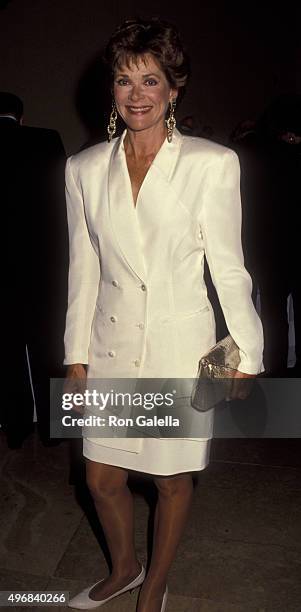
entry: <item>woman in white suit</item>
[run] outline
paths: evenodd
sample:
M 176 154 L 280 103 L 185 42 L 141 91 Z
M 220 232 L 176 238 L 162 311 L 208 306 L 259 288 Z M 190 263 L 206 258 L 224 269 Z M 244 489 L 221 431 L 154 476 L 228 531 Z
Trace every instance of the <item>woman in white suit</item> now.
M 175 128 L 174 110 L 177 98 L 184 88 L 188 74 L 188 62 L 177 33 L 172 26 L 158 20 L 142 21 L 127 21 L 115 33 L 108 44 L 106 56 L 112 75 L 113 104 L 109 129 L 109 142 L 96 145 L 68 159 L 66 170 L 66 191 L 70 245 L 69 295 L 65 337 L 67 377 L 75 380 L 89 378 L 187 378 L 196 376 L 200 357 L 215 344 L 215 321 L 203 278 L 204 253 L 207 259 L 229 331 L 239 347 L 241 360 L 237 377 L 251 377 L 262 371 L 262 328 L 251 298 L 251 279 L 244 266 L 240 232 L 241 227 L 240 180 L 238 158 L 233 151 L 204 139 L 182 136 Z M 204 469 L 208 464 L 213 417 L 212 410 L 202 415 L 204 436 L 193 438 L 83 438 L 87 482 L 106 536 L 112 560 L 112 573 L 72 599 L 68 605 L 78 609 L 94 609 L 114 597 L 143 583 L 139 596 L 137 612 L 163 612 L 167 599 L 167 576 L 185 525 L 193 494 L 192 472 Z M 152 474 L 158 490 L 152 557 L 147 575 L 137 558 L 134 546 L 133 500 L 127 485 L 128 469 Z M 120 138 L 112 138 L 118 114 L 123 118 L 127 128 Z

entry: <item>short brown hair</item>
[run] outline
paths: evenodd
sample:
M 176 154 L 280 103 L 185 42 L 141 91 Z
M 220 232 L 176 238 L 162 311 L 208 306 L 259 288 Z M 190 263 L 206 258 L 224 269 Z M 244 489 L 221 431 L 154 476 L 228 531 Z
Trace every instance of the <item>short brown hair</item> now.
M 169 23 L 156 18 L 146 20 L 139 19 L 135 20 L 127 20 L 121 25 L 117 29 L 110 38 L 105 51 L 105 60 L 113 75 L 115 67 L 120 67 L 123 63 L 127 64 L 131 61 L 137 62 L 138 58 L 148 53 L 152 54 L 159 63 L 171 87 L 180 89 L 183 95 L 190 71 L 190 66 L 189 59 L 183 46 L 178 33 L 175 27 Z

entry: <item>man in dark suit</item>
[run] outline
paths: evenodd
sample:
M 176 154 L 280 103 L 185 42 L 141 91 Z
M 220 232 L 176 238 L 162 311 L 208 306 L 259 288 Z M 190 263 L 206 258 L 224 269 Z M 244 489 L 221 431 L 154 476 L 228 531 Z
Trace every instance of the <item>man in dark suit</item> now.
M 59 134 L 53 130 L 23 126 L 23 104 L 19 98 L 9 93 L 0 93 L 0 177 L 2 226 L 3 230 L 2 242 L 5 246 L 2 256 L 5 313 L 3 324 L 4 353 L 7 364 L 5 384 L 5 397 L 0 410 L 0 422 L 10 447 L 18 448 L 33 429 L 33 410 L 35 401 L 39 434 L 44 444 L 51 444 L 49 425 L 49 378 L 62 376 L 64 322 L 67 296 L 68 240 L 64 193 L 64 179 L 65 151 Z
M 301 302 L 300 255 L 300 225 L 299 216 L 301 200 L 300 180 L 301 172 L 301 96 L 288 95 L 279 97 L 271 106 L 264 117 L 265 125 L 265 142 L 266 162 L 264 166 L 266 179 L 265 184 L 264 199 L 260 213 L 261 226 L 257 245 L 256 254 L 258 260 L 257 273 L 261 302 L 261 315 L 264 329 L 265 343 L 264 361 L 268 372 L 275 376 L 300 376 L 301 366 Z M 290 295 L 293 302 L 296 359 L 294 368 L 287 369 L 289 345 L 289 325 L 287 309 L 287 300 Z
M 300 253 L 300 231 L 299 214 L 301 199 L 300 181 L 301 169 L 301 95 L 286 94 L 276 98 L 266 110 L 258 122 L 256 127 L 236 150 L 240 156 L 242 175 L 241 186 L 243 206 L 243 240 L 246 256 L 246 265 L 259 288 L 262 321 L 264 334 L 264 358 L 265 374 L 273 377 L 300 376 L 301 366 L 301 286 L 299 265 Z M 290 295 L 293 302 L 296 362 L 294 368 L 288 368 L 289 334 L 289 323 L 287 309 L 287 300 Z

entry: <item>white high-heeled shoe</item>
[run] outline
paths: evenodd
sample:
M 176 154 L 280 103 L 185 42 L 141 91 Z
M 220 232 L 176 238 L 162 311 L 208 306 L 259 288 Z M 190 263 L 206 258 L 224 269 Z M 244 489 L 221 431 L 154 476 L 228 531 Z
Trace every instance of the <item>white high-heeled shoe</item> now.
M 161 608 L 160 612 L 165 612 L 166 607 L 167 603 L 168 593 L 168 587 L 166 584 L 166 588 L 163 597 Z
M 89 594 L 93 587 L 102 582 L 103 579 L 99 581 L 88 587 L 71 599 L 70 599 L 68 603 L 68 607 L 82 610 L 95 609 L 103 605 L 110 600 L 127 591 L 132 590 L 140 585 L 144 581 L 145 577 L 145 569 L 142 564 L 142 569 L 139 575 L 127 585 L 121 589 L 117 591 L 110 596 L 105 599 L 101 600 L 95 600 L 90 598 Z

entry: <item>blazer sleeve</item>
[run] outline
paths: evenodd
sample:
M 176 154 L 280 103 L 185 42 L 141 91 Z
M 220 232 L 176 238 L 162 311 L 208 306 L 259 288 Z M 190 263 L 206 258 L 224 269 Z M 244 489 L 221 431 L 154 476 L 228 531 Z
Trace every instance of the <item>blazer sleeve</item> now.
M 254 306 L 251 295 L 252 289 L 252 280 L 244 265 L 244 258 L 241 239 L 241 230 L 242 216 L 240 190 L 240 167 L 237 154 L 229 149 L 222 155 L 217 157 L 216 161 L 210 165 L 199 218 L 200 227 L 203 238 L 205 252 L 212 279 L 217 292 L 229 332 L 240 349 L 240 360 L 239 371 L 251 374 L 257 374 L 264 371 L 263 362 L 263 333 L 261 321 Z
M 100 263 L 99 258 L 92 245 L 86 221 L 83 197 L 81 191 L 76 183 L 72 169 L 72 156 L 67 160 L 65 172 L 65 186 L 68 226 L 69 242 L 68 303 L 64 338 L 65 350 L 64 365 L 76 363 L 88 364 L 88 357 L 92 323 L 94 314 L 100 276 Z

